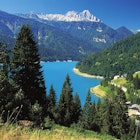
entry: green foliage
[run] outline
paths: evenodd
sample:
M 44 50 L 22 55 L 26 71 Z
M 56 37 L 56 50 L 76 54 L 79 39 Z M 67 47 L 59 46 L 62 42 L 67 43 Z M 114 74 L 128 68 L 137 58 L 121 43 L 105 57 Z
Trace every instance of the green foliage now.
M 89 119 L 90 115 L 90 109 L 92 104 L 91 99 L 90 91 L 88 91 L 85 104 L 84 103 L 84 107 L 82 113 L 81 119 L 82 127 L 85 129 L 91 129 L 89 128 L 90 126 L 90 119 L 89 121 L 90 117 Z
M 5 73 L 5 72 L 0 71 L 0 113 L 3 120 L 4 121 L 8 120 L 7 119 L 7 115 L 9 113 L 7 112 L 12 113 L 8 111 L 13 107 L 13 89 L 9 82 L 8 78 Z
M 57 111 L 58 109 L 58 120 L 57 120 L 59 124 L 66 126 L 70 126 L 71 125 L 73 120 L 72 121 L 73 111 L 73 97 L 72 92 L 73 90 L 71 86 L 69 75 L 67 75 L 63 85 L 62 90 L 60 97 L 60 100 L 59 101 Z
M 1 43 L 0 44 L 0 110 L 1 118 L 4 122 L 5 121 L 7 120 L 7 116 L 8 112 L 10 113 L 12 112 L 11 109 L 13 106 L 13 95 L 14 87 L 12 87 L 9 81 L 8 71 L 9 61 L 9 57 L 8 52 L 6 46 Z
M 56 118 L 56 95 L 55 91 L 53 87 L 53 85 L 51 85 L 50 90 L 50 92 L 48 98 L 48 113 L 51 119 L 55 120 Z
M 82 110 L 81 105 L 80 98 L 79 100 L 79 95 L 76 93 L 73 98 L 73 110 L 72 108 L 73 112 L 72 120 L 73 118 L 73 123 L 78 123 L 79 120 L 81 115 Z
M 133 79 L 134 80 L 132 80 L 134 85 L 134 89 L 138 90 L 139 88 L 140 90 L 140 79 L 137 74 Z
M 91 98 L 90 91 L 88 91 L 85 104 L 84 105 L 83 112 L 82 110 L 82 115 L 80 121 L 82 128 L 95 131 L 98 132 L 100 132 L 100 121 L 101 115 L 100 117 L 98 110 L 99 112 L 100 104 L 99 106 L 100 102 L 98 102 L 98 105 L 95 105 L 95 103 L 92 103 Z
M 138 33 L 121 41 L 116 43 L 110 47 L 101 52 L 95 53 L 94 53 L 86 58 L 79 62 L 76 67 L 82 72 L 84 72 L 95 75 L 100 75 L 106 77 L 112 77 L 115 75 L 120 75 L 133 73 L 137 71 L 139 71 L 140 67 L 140 62 L 139 64 L 140 58 L 140 33 Z M 97 63 L 99 64 L 101 65 L 97 65 Z
M 0 71 L 0 112 L 1 116 L 4 121 L 14 122 L 20 119 L 25 119 L 33 121 L 36 126 L 40 126 L 45 120 L 45 127 L 50 128 L 52 124 L 52 120 L 59 124 L 70 127 L 71 125 L 80 133 L 85 133 L 86 129 L 107 134 L 112 135 L 117 138 L 122 139 L 129 139 L 134 137 L 134 127 L 133 122 L 130 121 L 126 115 L 127 111 L 127 108 L 125 104 L 126 100 L 125 94 L 118 88 L 108 84 L 109 79 L 106 79 L 101 83 L 103 87 L 109 86 L 108 92 L 109 92 L 108 96 L 107 96 L 102 103 L 99 99 L 98 104 L 92 103 L 90 93 L 88 90 L 86 101 L 82 111 L 81 106 L 80 100 L 78 94 L 72 95 L 73 89 L 72 89 L 69 75 L 67 75 L 63 85 L 62 90 L 59 101 L 57 106 L 55 91 L 51 85 L 49 96 L 47 100 L 43 76 L 41 70 L 40 61 L 38 53 L 37 46 L 32 33 L 28 26 L 24 25 L 21 29 L 18 35 L 13 53 L 12 60 L 10 66 L 10 73 L 8 72 L 8 68 L 9 64 L 7 60 L 8 56 L 5 50 L 0 49 L 0 53 L 1 63 L 3 63 L 4 69 Z M 92 67 L 92 62 L 88 60 L 89 61 L 85 61 L 86 65 L 85 64 L 84 71 Z M 102 62 L 98 60 L 97 56 L 93 60 L 98 68 L 102 65 Z M 139 89 L 137 82 L 139 82 L 139 79 L 136 75 L 135 79 L 130 76 L 134 82 L 134 87 L 137 87 Z M 114 72 L 109 73 L 109 68 L 106 77 L 114 76 Z M 134 59 L 139 59 L 138 55 L 136 53 L 132 55 Z M 118 56 L 122 60 L 123 55 L 124 57 L 124 52 Z M 113 60 L 113 55 L 109 61 L 114 63 Z M 110 55 L 109 50 L 105 55 Z M 4 46 L 0 44 L 1 48 Z M 119 62 L 115 63 L 115 65 Z
M 42 108 L 37 101 L 36 103 L 32 105 L 30 109 L 31 109 L 30 112 L 31 112 L 30 115 L 31 120 L 34 121 L 34 125 L 37 126 L 39 126 L 43 123 L 42 116 L 43 109 Z M 44 118 L 43 117 L 43 119 L 44 119 Z
M 129 137 L 128 134 L 129 132 L 133 134 L 134 130 L 131 132 L 130 131 L 131 128 L 130 125 L 129 119 L 127 115 L 128 109 L 127 105 L 126 104 L 126 99 L 125 95 L 121 90 L 117 90 L 117 93 L 112 90 L 112 96 L 111 94 L 105 98 L 103 105 L 103 124 L 102 131 L 106 133 L 116 137 L 116 138 L 121 139 L 125 137 Z
M 24 104 L 23 108 L 27 108 L 31 107 L 31 108 L 36 105 L 37 102 L 40 107 L 38 108 L 43 108 L 40 110 L 41 116 L 40 114 L 42 122 L 44 117 L 45 117 L 46 107 L 46 101 L 47 101 L 45 88 L 43 76 L 41 71 L 40 60 L 38 53 L 36 41 L 35 43 L 33 35 L 29 27 L 25 25 L 23 25 L 20 31 L 16 40 L 16 43 L 13 52 L 12 60 L 10 66 L 11 74 L 10 72 L 11 83 L 18 89 L 22 89 L 24 98 L 27 102 Z M 23 112 L 21 113 L 23 113 L 19 119 L 23 118 L 22 115 L 27 119 L 32 120 L 36 115 L 36 111 L 27 110 L 29 111 Z M 34 116 L 34 117 L 30 117 L 30 116 Z M 37 119 L 33 120 L 36 121 L 36 120 Z M 28 103 L 29 101 L 29 105 Z
M 45 126 L 44 125 L 45 129 L 51 129 L 53 127 L 54 123 L 51 119 L 50 117 L 46 117 L 44 121 L 46 122 L 44 124 Z

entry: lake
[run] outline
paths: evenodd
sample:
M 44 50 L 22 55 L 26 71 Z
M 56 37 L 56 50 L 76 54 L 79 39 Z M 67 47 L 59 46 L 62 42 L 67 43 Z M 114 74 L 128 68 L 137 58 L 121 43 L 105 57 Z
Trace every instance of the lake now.
M 78 93 L 81 101 L 81 105 L 83 106 L 85 102 L 87 93 L 91 86 L 92 87 L 96 86 L 100 84 L 101 79 L 93 78 L 89 78 L 81 76 L 78 75 L 73 72 L 73 68 L 74 68 L 77 62 L 78 61 L 75 61 L 71 62 L 41 62 L 41 64 L 43 72 L 45 83 L 47 90 L 47 94 L 49 93 L 50 87 L 52 84 L 54 88 L 56 93 L 56 94 L 58 101 L 61 93 L 61 92 L 63 84 L 65 80 L 67 74 L 69 74 L 70 77 L 73 90 L 73 94 Z M 99 98 L 93 94 L 92 95 L 92 101 L 93 101 L 97 102 Z

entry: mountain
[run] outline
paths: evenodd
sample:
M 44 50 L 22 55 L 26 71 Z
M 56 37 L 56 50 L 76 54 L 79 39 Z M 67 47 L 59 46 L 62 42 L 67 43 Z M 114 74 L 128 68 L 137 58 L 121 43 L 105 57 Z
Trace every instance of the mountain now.
M 0 35 L 2 39 L 9 47 L 13 46 L 15 40 L 20 29 L 23 24 L 29 24 L 32 30 L 39 47 L 39 52 L 42 60 L 66 60 L 70 59 L 75 60 L 80 60 L 93 52 L 101 50 L 109 46 L 115 42 L 133 34 L 132 32 L 125 28 L 122 30 L 115 30 L 105 24 L 99 19 L 88 11 L 87 9 L 82 12 L 78 13 L 74 11 L 70 11 L 63 15 L 61 14 L 37 14 L 33 12 L 26 14 L 17 14 L 15 15 L 0 11 Z M 13 39 L 13 41 L 9 40 Z
M 78 63 L 76 67 L 82 72 L 85 72 L 90 74 L 103 76 L 106 77 L 112 77 L 119 74 L 121 75 L 124 74 L 131 74 L 137 71 L 140 71 L 140 32 L 136 34 L 122 40 L 109 47 L 103 51 L 102 52 L 94 53 L 86 58 L 82 60 Z
M 122 27 L 119 29 L 116 30 L 103 23 L 101 20 L 92 14 L 87 10 L 85 10 L 79 13 L 74 11 L 69 11 L 65 14 L 39 14 L 32 12 L 28 14 L 18 14 L 18 16 L 21 16 L 25 18 L 35 19 L 36 20 L 47 24 L 62 30 L 70 34 L 75 37 L 83 40 L 86 41 L 94 48 L 101 50 L 124 38 L 133 34 L 131 31 L 124 27 Z M 123 30 L 121 29 L 122 28 L 123 28 Z
M 91 47 L 88 42 L 85 42 L 78 38 L 74 37 L 66 32 L 63 31 L 57 28 L 51 26 L 45 23 L 40 22 L 33 19 L 30 19 L 24 18 L 14 15 L 1 11 L 0 12 L 0 30 L 1 42 L 8 44 L 8 46 L 12 47 L 14 43 L 16 37 L 19 31 L 21 26 L 24 24 L 29 24 L 32 30 L 39 47 L 39 52 L 43 60 L 58 60 L 56 59 L 62 60 L 66 60 L 70 59 L 74 60 L 78 60 L 84 57 L 90 53 L 90 51 L 94 51 L 94 48 L 91 48 Z M 13 41 L 11 41 L 9 40 L 13 39 Z
M 97 16 L 92 15 L 88 10 L 84 10 L 84 11 L 79 13 L 75 11 L 69 11 L 65 14 L 64 15 L 62 14 L 46 14 L 40 13 L 42 14 L 37 14 L 33 12 L 31 12 L 28 14 L 17 14 L 17 15 L 28 18 L 40 19 L 44 20 L 53 21 L 64 21 L 68 22 L 75 21 L 85 21 L 98 22 L 101 20 L 95 17 Z

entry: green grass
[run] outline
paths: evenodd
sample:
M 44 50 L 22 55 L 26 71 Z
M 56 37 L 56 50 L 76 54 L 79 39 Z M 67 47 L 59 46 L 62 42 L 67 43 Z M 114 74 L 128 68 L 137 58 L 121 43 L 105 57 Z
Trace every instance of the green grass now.
M 98 86 L 91 88 L 90 87 L 90 92 L 95 94 L 97 96 L 102 98 L 106 96 L 106 92 L 105 89 L 102 89 L 102 86 L 98 85 L 100 86 Z
M 140 71 L 136 72 L 133 74 L 134 79 L 135 78 L 137 74 L 139 79 L 140 77 Z
M 20 128 L 22 127 L 6 124 L 4 124 L 4 125 L 0 127 L 0 140 L 117 140 L 113 137 L 108 135 L 102 135 L 92 131 L 89 131 L 85 130 L 81 132 L 77 132 L 77 130 L 73 128 L 69 128 L 57 125 L 56 125 L 50 130 L 31 129 L 27 128 Z
M 112 82 L 118 85 L 123 86 L 127 83 L 127 80 L 124 78 L 119 78 L 112 80 Z

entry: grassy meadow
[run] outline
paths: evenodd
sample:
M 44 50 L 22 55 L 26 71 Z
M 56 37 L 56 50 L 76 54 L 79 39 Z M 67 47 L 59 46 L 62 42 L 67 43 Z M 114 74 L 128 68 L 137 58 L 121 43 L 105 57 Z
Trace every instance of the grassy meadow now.
M 69 128 L 61 126 L 56 125 L 50 130 L 31 129 L 29 128 L 21 128 L 20 126 L 16 126 L 7 124 L 4 124 L 4 125 L 0 127 L 0 140 L 116 140 L 116 139 L 110 136 L 106 135 L 97 134 L 97 133 L 91 131 L 87 131 L 77 132 L 77 130 L 73 128 Z

